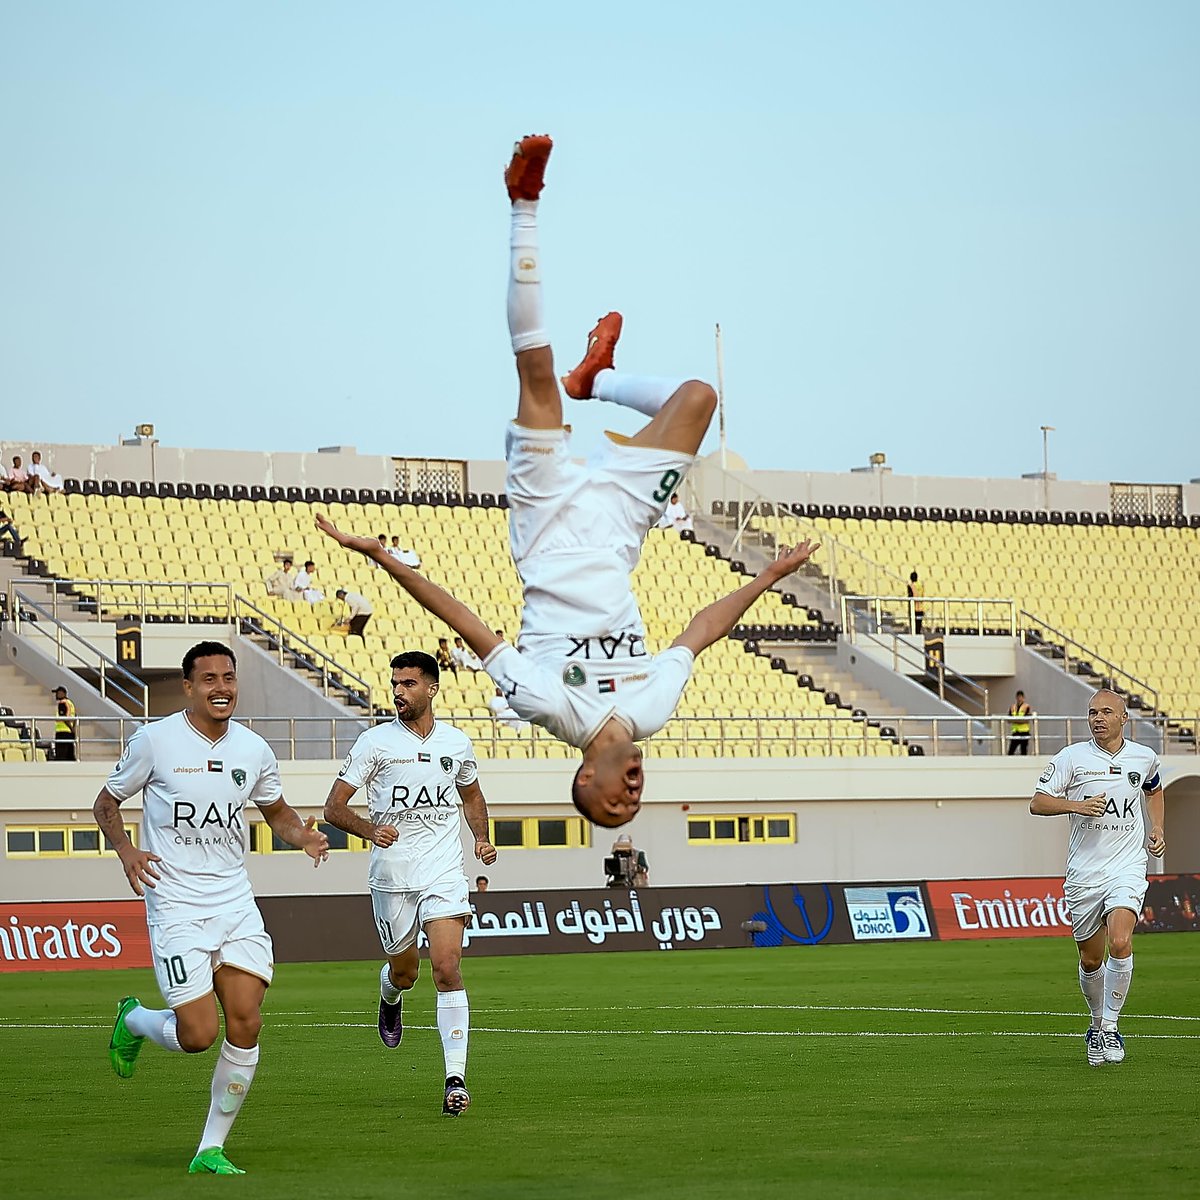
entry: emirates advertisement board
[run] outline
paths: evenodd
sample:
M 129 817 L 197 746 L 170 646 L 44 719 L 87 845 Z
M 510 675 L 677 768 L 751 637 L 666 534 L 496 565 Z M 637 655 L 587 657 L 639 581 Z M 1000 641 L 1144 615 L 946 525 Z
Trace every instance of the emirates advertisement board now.
M 144 906 L 139 900 L 126 901 L 11 903 L 0 904 L 0 972 L 149 967 L 151 958 Z

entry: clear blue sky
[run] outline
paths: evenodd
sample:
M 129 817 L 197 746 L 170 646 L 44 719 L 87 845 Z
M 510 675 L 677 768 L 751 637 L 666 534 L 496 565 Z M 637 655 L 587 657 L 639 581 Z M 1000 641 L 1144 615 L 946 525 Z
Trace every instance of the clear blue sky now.
M 541 215 L 548 323 L 563 370 L 572 365 L 595 316 L 615 306 L 628 318 L 618 365 L 651 373 L 714 376 L 714 323 L 723 327 L 729 446 L 756 468 L 844 470 L 882 449 L 897 472 L 1010 476 L 1041 469 L 1041 424 L 1052 424 L 1051 468 L 1065 478 L 1159 481 L 1197 477 L 1200 320 L 1200 4 L 1182 2 L 896 2 L 473 4 L 0 1 L 0 128 L 4 167 L 0 261 L 0 438 L 108 443 L 151 420 L 164 444 L 290 450 L 349 443 L 366 452 L 498 459 L 515 392 L 504 313 L 508 215 L 500 174 L 515 136 L 545 130 L 557 138 Z M 591 408 L 571 414 L 582 432 L 633 427 L 628 414 Z

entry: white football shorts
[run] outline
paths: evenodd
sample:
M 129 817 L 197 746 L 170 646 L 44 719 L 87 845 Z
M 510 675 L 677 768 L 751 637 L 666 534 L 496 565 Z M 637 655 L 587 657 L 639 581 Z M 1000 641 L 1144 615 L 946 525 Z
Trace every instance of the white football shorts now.
M 390 956 L 398 955 L 416 942 L 419 927 L 438 919 L 469 916 L 471 912 L 468 896 L 468 883 L 464 874 L 447 874 L 421 890 L 405 891 L 384 891 L 372 889 L 371 896 L 374 918 L 384 952 Z
M 181 921 L 148 926 L 154 970 L 161 993 L 169 1006 L 173 1009 L 213 992 L 213 974 L 218 967 L 229 965 L 260 978 L 269 986 L 273 978 L 273 946 L 256 905 L 252 903 L 247 907 L 195 921 Z
M 1099 930 L 1110 912 L 1118 908 L 1127 909 L 1140 916 L 1147 887 L 1147 880 L 1144 874 L 1129 874 L 1098 884 L 1075 885 L 1068 879 L 1063 888 L 1071 916 L 1073 937 L 1078 942 L 1085 941 Z
M 568 433 L 565 429 L 535 430 L 522 427 L 510 422 L 506 439 L 507 474 L 506 489 L 509 497 L 513 556 L 519 561 L 536 543 L 545 543 L 553 526 L 553 549 L 591 545 L 610 554 L 631 550 L 636 556 L 647 531 L 662 515 L 672 493 L 678 489 L 695 457 L 663 449 L 634 446 L 607 436 L 600 451 L 587 465 L 572 461 L 568 448 Z M 605 516 L 606 524 L 615 524 L 624 532 L 619 544 L 597 538 L 598 530 L 591 522 L 558 520 L 568 504 Z

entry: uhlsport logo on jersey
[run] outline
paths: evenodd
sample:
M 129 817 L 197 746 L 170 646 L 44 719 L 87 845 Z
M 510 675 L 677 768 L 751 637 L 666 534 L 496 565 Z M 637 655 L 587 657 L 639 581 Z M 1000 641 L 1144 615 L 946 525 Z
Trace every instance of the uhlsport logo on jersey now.
M 931 930 L 920 889 L 915 885 L 900 885 L 892 887 L 843 888 L 847 911 L 855 940 L 910 939 L 931 938 Z

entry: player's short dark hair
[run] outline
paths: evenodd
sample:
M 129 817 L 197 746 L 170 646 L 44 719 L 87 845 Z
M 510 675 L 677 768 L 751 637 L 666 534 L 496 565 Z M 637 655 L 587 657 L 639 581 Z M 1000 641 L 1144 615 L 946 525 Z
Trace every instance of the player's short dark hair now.
M 439 682 L 440 676 L 438 664 L 434 657 L 422 651 L 409 651 L 396 655 L 389 664 L 392 669 L 417 669 L 435 682 Z
M 184 656 L 182 663 L 182 671 L 185 678 L 190 679 L 196 662 L 200 657 L 217 656 L 223 656 L 229 658 L 236 670 L 236 658 L 234 653 L 227 645 L 214 641 L 202 641 L 189 649 Z

